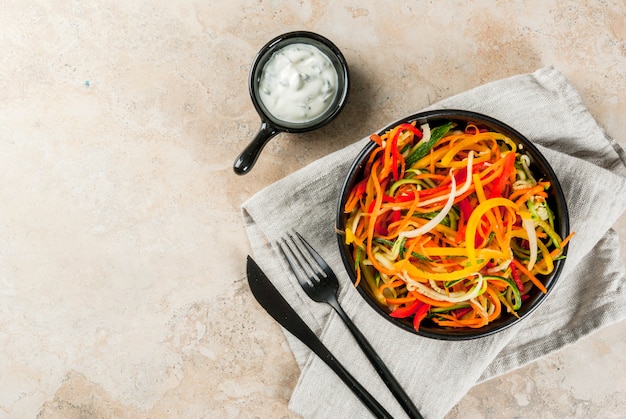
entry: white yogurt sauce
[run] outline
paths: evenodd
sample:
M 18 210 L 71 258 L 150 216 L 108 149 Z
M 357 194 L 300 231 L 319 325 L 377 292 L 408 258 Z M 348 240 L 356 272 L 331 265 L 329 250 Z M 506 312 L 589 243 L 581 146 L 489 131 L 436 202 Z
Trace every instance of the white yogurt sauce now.
M 274 117 L 283 121 L 294 123 L 301 123 L 310 121 L 322 115 L 332 104 L 336 94 L 338 75 L 328 56 L 312 45 L 301 43 L 295 43 L 284 47 L 274 53 L 265 65 L 263 69 L 259 87 L 259 95 L 264 106 Z

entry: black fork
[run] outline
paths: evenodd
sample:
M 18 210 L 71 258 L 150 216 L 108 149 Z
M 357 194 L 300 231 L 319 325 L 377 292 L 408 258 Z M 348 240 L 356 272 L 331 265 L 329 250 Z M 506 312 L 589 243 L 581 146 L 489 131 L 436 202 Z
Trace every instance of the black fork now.
M 306 293 L 312 300 L 329 304 L 337 313 L 344 322 L 371 363 L 384 382 L 406 412 L 410 418 L 423 418 L 409 397 L 364 336 L 347 315 L 339 303 L 337 296 L 339 285 L 338 279 L 330 267 L 324 260 L 306 241 L 297 231 L 295 236 L 288 234 L 282 238 L 279 246 L 296 278 Z

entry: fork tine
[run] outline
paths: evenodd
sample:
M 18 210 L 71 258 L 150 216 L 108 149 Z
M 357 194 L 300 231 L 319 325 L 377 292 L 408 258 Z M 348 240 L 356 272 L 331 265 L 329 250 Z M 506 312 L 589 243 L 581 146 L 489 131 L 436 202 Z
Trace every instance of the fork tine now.
M 314 258 L 320 270 L 316 271 L 321 275 L 326 277 L 329 276 L 328 271 L 330 268 L 323 258 L 319 254 L 298 232 L 294 232 L 306 249 L 309 255 Z
M 304 284 L 308 283 L 308 279 L 305 268 L 304 268 L 292 249 L 287 242 L 285 238 L 282 238 L 282 243 L 279 243 L 279 248 L 283 254 L 289 265 L 292 271 L 296 277 L 300 284 Z
M 300 234 L 296 232 L 297 238 L 288 232 L 282 239 L 283 243 L 281 249 L 286 257 L 287 257 L 291 267 L 299 273 L 304 274 L 305 278 L 298 278 L 299 280 L 311 283 L 322 281 L 328 276 L 322 264 L 324 262 L 321 258 L 312 248 Z

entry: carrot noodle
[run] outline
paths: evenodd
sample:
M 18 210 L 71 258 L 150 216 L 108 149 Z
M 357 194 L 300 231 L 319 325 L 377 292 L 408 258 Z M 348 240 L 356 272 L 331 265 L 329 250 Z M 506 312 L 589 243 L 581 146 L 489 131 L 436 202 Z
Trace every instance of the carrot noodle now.
M 399 125 L 381 135 L 373 134 L 370 138 L 376 145 L 365 162 L 361 176 L 349 192 L 344 207 L 347 218 L 344 237 L 355 261 L 357 286 L 369 287 L 379 303 L 386 305 L 393 317 L 423 316 L 418 307 L 428 308 L 426 318 L 439 327 L 462 328 L 481 328 L 509 312 L 516 317 L 526 295 L 534 289 L 547 293 L 542 279 L 552 273 L 574 233 L 562 239 L 554 229 L 554 216 L 549 204 L 550 183 L 541 179 L 535 180 L 529 170 L 529 159 L 518 148 L 514 141 L 502 134 L 473 124 L 458 128 L 452 122 L 434 127 L 426 124 L 419 127 L 414 123 Z M 418 329 L 422 317 L 414 322 Z

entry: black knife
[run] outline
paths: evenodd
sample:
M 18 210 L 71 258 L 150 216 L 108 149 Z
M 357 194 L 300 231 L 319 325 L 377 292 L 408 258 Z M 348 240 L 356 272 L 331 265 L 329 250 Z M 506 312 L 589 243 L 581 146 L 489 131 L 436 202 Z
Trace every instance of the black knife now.
M 277 290 L 265 274 L 252 258 L 248 255 L 247 262 L 247 273 L 250 289 L 258 302 L 277 322 L 307 346 L 331 368 L 357 396 L 377 418 L 393 418 L 384 408 L 345 368 L 332 354 Z

